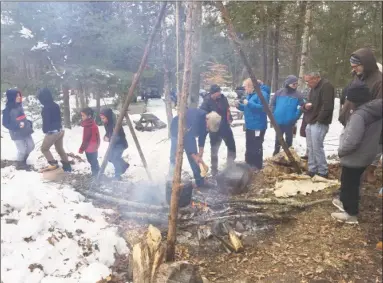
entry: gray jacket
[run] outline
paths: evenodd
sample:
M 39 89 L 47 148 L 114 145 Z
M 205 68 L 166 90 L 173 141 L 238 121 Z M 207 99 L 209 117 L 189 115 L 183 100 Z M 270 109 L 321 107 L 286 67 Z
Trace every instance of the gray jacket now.
M 19 105 L 19 106 L 10 110 L 9 115 L 9 120 L 10 124 L 9 128 L 9 132 L 12 140 L 22 140 L 29 136 L 33 133 L 32 122 L 28 120 L 27 119 L 25 114 L 21 105 Z M 22 122 L 24 123 L 24 127 L 22 129 L 20 126 L 21 121 Z
M 340 137 L 340 144 L 338 150 L 338 154 L 340 158 L 340 161 L 343 166 L 354 168 L 361 167 L 365 167 L 371 164 L 378 153 L 379 143 L 382 126 L 382 99 L 376 99 L 365 104 L 359 107 L 353 112 Z

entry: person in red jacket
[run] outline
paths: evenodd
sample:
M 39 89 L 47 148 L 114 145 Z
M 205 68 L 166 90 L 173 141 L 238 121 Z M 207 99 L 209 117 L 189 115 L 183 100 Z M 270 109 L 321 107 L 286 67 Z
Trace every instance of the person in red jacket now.
M 81 113 L 82 122 L 81 125 L 84 129 L 83 130 L 83 138 L 82 143 L 80 147 L 79 152 L 81 154 L 85 152 L 87 159 L 91 166 L 92 176 L 97 176 L 100 168 L 98 161 L 98 150 L 100 143 L 100 136 L 98 127 L 93 117 L 94 112 L 91 108 L 87 107 L 82 110 Z

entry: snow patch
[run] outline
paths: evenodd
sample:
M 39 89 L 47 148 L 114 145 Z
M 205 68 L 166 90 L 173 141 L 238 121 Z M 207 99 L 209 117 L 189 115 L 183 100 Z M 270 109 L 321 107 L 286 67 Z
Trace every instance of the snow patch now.
M 19 32 L 21 35 L 21 37 L 28 38 L 32 38 L 34 37 L 32 33 L 32 31 L 27 28 L 26 29 L 23 25 L 22 28 Z
M 49 49 L 49 45 L 47 43 L 39 41 L 37 44 L 38 45 L 33 46 L 31 49 L 31 51 L 40 50 L 47 50 Z

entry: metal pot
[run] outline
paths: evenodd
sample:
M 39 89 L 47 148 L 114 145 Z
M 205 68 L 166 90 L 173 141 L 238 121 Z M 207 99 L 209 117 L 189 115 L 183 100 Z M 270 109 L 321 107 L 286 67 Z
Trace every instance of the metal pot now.
M 183 183 L 181 184 L 181 188 L 179 202 L 179 207 L 185 207 L 189 205 L 190 205 L 192 197 L 193 185 L 191 181 L 187 181 L 189 182 Z M 170 202 L 172 190 L 172 183 L 173 182 L 169 181 L 167 182 L 166 183 L 166 199 L 168 204 L 170 205 Z

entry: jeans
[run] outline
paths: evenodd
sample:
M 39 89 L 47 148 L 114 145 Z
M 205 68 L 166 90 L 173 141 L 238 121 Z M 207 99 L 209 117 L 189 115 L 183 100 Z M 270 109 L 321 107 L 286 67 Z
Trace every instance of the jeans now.
M 367 167 L 359 168 L 351 168 L 343 166 L 342 167 L 341 182 L 340 195 L 340 199 L 343 204 L 344 210 L 350 215 L 355 216 L 358 214 L 359 202 L 359 189 L 361 181 L 361 177 L 366 168 Z
M 236 157 L 236 147 L 234 138 L 233 133 L 230 127 L 227 129 L 223 130 L 216 133 L 209 133 L 211 148 L 211 167 L 212 173 L 213 175 L 217 173 L 218 169 L 218 152 L 223 139 L 227 148 L 227 165 L 229 165 L 233 163 Z
M 108 161 L 112 163 L 115 169 L 115 175 L 116 177 L 120 177 L 126 170 L 129 166 L 129 164 L 123 160 L 122 155 L 125 149 L 124 147 L 117 145 L 113 148 L 112 148 L 110 153 Z
M 328 175 L 328 167 L 325 154 L 324 147 L 324 140 L 327 133 L 329 129 L 329 125 L 317 123 L 313 124 L 308 124 L 306 128 L 306 138 L 308 153 L 308 171 L 313 173 L 317 173 L 323 175 Z
M 285 135 L 285 140 L 289 148 L 290 146 L 291 148 L 293 141 L 293 136 L 294 124 L 292 125 L 279 125 L 282 135 L 282 136 Z M 276 135 L 275 143 L 275 147 L 273 155 L 275 155 L 279 153 L 281 145 L 280 145 L 277 137 Z
M 56 152 L 58 153 L 60 157 L 62 162 L 68 163 L 68 158 L 63 146 L 63 143 L 64 131 L 61 131 L 56 133 L 50 134 L 46 134 L 43 141 L 41 148 L 41 150 L 48 162 L 50 162 L 54 161 L 54 158 L 51 152 L 50 153 L 50 149 L 54 144 Z
M 86 152 L 85 154 L 88 161 L 91 166 L 92 177 L 93 176 L 97 176 L 98 173 L 100 168 L 99 166 L 98 157 L 98 152 L 96 151 L 97 152 L 88 153 Z
M 170 160 L 170 164 L 168 178 L 169 180 L 173 177 L 175 168 L 176 155 L 178 139 L 177 136 L 172 136 L 171 139 Z M 203 185 L 204 183 L 204 177 L 203 179 L 200 173 L 200 169 L 198 165 L 188 153 L 187 155 L 187 159 L 188 157 L 189 164 L 192 170 L 196 185 L 199 187 Z
M 264 137 L 266 130 L 258 131 L 260 136 L 256 136 L 256 131 L 254 130 L 248 130 L 247 128 L 246 133 L 246 147 L 245 160 L 247 164 L 260 170 L 262 169 L 263 165 L 263 145 Z
M 21 140 L 14 140 L 17 150 L 17 161 L 26 161 L 30 153 L 34 150 L 35 146 L 34 142 L 31 135 Z

